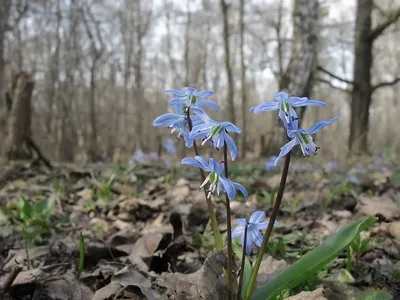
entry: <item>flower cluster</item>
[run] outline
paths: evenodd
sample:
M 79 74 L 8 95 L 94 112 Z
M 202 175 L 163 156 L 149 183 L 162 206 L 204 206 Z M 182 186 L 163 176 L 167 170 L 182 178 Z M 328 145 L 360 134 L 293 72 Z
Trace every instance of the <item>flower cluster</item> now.
M 286 155 L 292 150 L 294 146 L 299 145 L 304 156 L 309 156 L 316 153 L 319 148 L 313 141 L 311 134 L 314 134 L 338 119 L 338 117 L 325 121 L 320 121 L 316 123 L 307 130 L 302 129 L 298 127 L 299 118 L 295 110 L 296 107 L 313 106 L 326 106 L 324 102 L 316 100 L 310 100 L 306 97 L 291 97 L 285 92 L 279 92 L 274 95 L 274 101 L 268 101 L 249 109 L 252 113 L 257 114 L 263 111 L 268 111 L 279 110 L 278 115 L 279 118 L 282 122 L 287 131 L 287 135 L 290 141 L 282 147 L 278 156 L 275 160 L 274 165 L 276 166 L 281 158 Z
M 201 145 L 209 144 L 217 150 L 225 147 L 225 156 L 228 150 L 233 161 L 238 157 L 238 151 L 234 139 L 228 134 L 233 133 L 241 133 L 240 128 L 230 122 L 221 122 L 213 120 L 203 109 L 210 108 L 218 113 L 218 106 L 207 98 L 213 95 L 213 91 L 203 90 L 199 91 L 193 88 L 187 87 L 183 91 L 175 90 L 164 91 L 174 96 L 168 103 L 175 108 L 175 113 L 168 113 L 160 116 L 154 120 L 153 125 L 171 128 L 171 133 L 178 132 L 178 138 L 183 137 L 188 148 L 192 147 L 196 140 L 201 140 Z M 266 164 L 266 168 L 270 170 L 277 166 L 280 159 L 291 151 L 295 145 L 299 145 L 304 156 L 309 156 L 316 153 L 319 148 L 313 141 L 312 135 L 335 121 L 338 117 L 325 121 L 319 121 L 306 130 L 299 127 L 299 118 L 296 112 L 295 108 L 307 106 L 325 106 L 325 103 L 317 100 L 310 100 L 306 97 L 291 97 L 285 92 L 275 93 L 274 101 L 268 101 L 250 109 L 255 115 L 263 111 L 269 111 L 278 110 L 278 117 L 286 130 L 288 141 L 281 149 L 279 155 L 271 158 Z M 229 180 L 226 173 L 228 161 L 220 163 L 213 158 L 207 160 L 197 154 L 194 158 L 184 158 L 181 163 L 199 168 L 207 173 L 207 177 L 200 186 L 207 192 L 207 200 L 211 195 L 220 196 L 221 191 L 226 194 L 228 200 L 232 200 L 236 195 L 238 189 L 246 199 L 249 195 L 243 185 Z M 263 221 L 266 214 L 262 211 L 257 211 L 252 214 L 249 220 L 243 219 L 238 219 L 237 226 L 231 233 L 233 239 L 241 237 L 241 242 L 247 254 L 251 254 L 253 244 L 261 246 L 263 239 L 261 230 L 268 228 L 268 222 Z

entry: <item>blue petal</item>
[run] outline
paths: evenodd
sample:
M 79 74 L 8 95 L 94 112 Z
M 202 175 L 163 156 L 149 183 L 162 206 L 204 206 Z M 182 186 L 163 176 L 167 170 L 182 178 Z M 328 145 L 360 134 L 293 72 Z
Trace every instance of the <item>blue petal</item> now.
M 164 114 L 156 118 L 153 122 L 153 126 L 163 126 L 165 127 L 173 125 L 178 121 L 182 120 L 184 118 L 183 116 L 171 113 L 166 113 L 168 114 Z
M 198 93 L 197 89 L 190 87 L 185 87 L 184 89 L 187 95 L 196 95 Z
M 198 156 L 195 156 L 196 159 L 190 158 L 184 158 L 181 162 L 181 164 L 187 164 L 192 166 L 197 167 L 209 172 L 210 170 L 208 166 L 208 164 L 202 157 Z
M 246 189 L 245 190 L 244 186 L 238 183 L 234 182 L 232 182 L 236 189 L 237 189 L 242 193 L 246 200 L 248 197 L 248 193 Z
M 265 212 L 263 211 L 255 211 L 257 212 L 252 213 L 251 217 L 250 215 L 249 223 L 260 223 L 265 217 Z
M 164 90 L 165 93 L 169 93 L 174 94 L 178 96 L 183 97 L 186 95 L 185 92 L 179 90 L 175 90 L 173 89 L 171 90 Z
M 237 224 L 241 226 L 246 226 L 247 224 L 247 220 L 244 218 L 239 218 L 236 223 Z
M 222 122 L 221 124 L 223 128 L 224 128 L 229 132 L 233 132 L 241 134 L 241 129 L 232 123 L 230 122 Z
M 254 239 L 253 234 L 251 230 L 247 229 L 246 245 L 243 245 L 244 243 L 244 233 L 242 237 L 242 241 L 241 241 L 244 248 L 245 247 L 246 249 L 246 254 L 250 255 L 252 253 L 252 249 L 253 239 Z
M 211 171 L 210 159 L 208 163 L 203 157 L 199 156 L 195 156 L 195 160 L 196 160 L 202 165 L 204 170 L 209 171 L 207 172 Z
M 219 108 L 218 107 L 213 101 L 209 100 L 197 100 L 196 106 L 197 105 L 199 107 L 208 107 L 213 109 L 214 111 L 219 112 Z
M 190 133 L 190 137 L 194 139 L 198 139 L 203 138 L 209 134 L 210 132 L 210 128 L 213 126 L 209 124 L 201 124 L 193 127 L 192 131 Z
M 298 117 L 296 112 L 291 105 L 290 107 L 289 105 L 289 111 L 287 116 L 286 113 L 286 112 L 281 109 L 279 110 L 278 115 L 280 119 L 281 119 L 286 130 L 294 130 L 298 128 Z
M 326 103 L 321 101 L 315 100 L 310 100 L 306 97 L 291 97 L 288 99 L 288 103 L 294 107 L 313 106 L 326 106 Z
M 308 135 L 309 134 L 312 134 L 317 132 L 319 131 L 323 128 L 331 124 L 336 120 L 340 118 L 338 117 L 336 117 L 329 120 L 324 121 L 320 121 L 316 123 L 307 130 Z
M 263 241 L 263 237 L 261 233 L 258 230 L 254 230 L 253 233 L 253 240 L 254 244 L 255 244 L 259 247 L 261 247 Z
M 202 98 L 206 98 L 215 94 L 213 93 L 215 92 L 207 90 L 203 90 L 199 92 L 198 92 L 197 96 Z
M 192 158 L 184 158 L 183 160 L 182 158 L 181 164 L 185 164 L 189 165 L 203 169 L 203 166 L 196 160 Z
M 238 152 L 236 145 L 234 141 L 227 133 L 223 132 L 222 134 L 224 135 L 224 139 L 226 143 L 228 149 L 230 153 L 231 157 L 233 161 L 237 158 Z
M 194 139 L 190 137 L 188 132 L 180 131 L 183 136 L 185 141 L 185 145 L 187 148 L 191 148 L 193 146 L 194 140 Z
M 288 97 L 288 93 L 284 92 L 276 92 L 274 95 L 274 99 L 280 102 L 281 101 L 287 99 L 288 99 L 289 95 Z
M 197 107 L 192 107 L 192 112 L 196 114 L 195 115 L 203 120 L 203 122 L 207 123 L 211 123 L 213 124 L 218 123 L 213 120 L 201 109 Z
M 244 231 L 245 227 L 241 226 L 239 226 L 237 227 L 233 230 L 231 235 L 232 239 L 234 239 L 244 234 Z
M 263 111 L 269 111 L 278 110 L 279 108 L 279 103 L 275 101 L 270 101 L 262 103 L 255 107 L 248 109 L 255 114 L 257 114 Z
M 209 160 L 208 164 L 211 172 L 214 172 L 218 174 L 222 174 L 223 170 L 223 168 L 221 164 L 214 159 L 213 158 L 209 158 Z
M 225 140 L 224 137 L 224 132 L 217 134 L 212 137 L 212 140 L 214 148 L 218 149 L 218 150 L 222 148 L 224 145 Z
M 172 106 L 173 105 L 178 106 L 176 105 L 181 105 L 183 104 L 185 100 L 181 98 L 175 98 L 171 99 L 168 103 L 168 105 Z
M 258 230 L 266 229 L 268 226 L 269 222 L 262 222 L 260 223 L 251 225 Z
M 174 106 L 176 114 L 183 115 L 184 115 L 184 102 L 183 102 L 185 100 L 182 100 L 182 102 L 176 104 Z
M 233 185 L 231 181 L 226 178 L 221 174 L 219 179 L 221 183 L 223 189 L 227 195 L 229 200 L 231 200 L 235 197 L 236 193 L 236 189 L 234 185 Z
M 280 152 L 279 155 L 275 161 L 274 165 L 277 166 L 278 162 L 281 158 L 287 154 L 292 150 L 294 146 L 298 144 L 298 143 L 297 139 L 292 139 L 291 141 L 286 144 L 282 147 Z

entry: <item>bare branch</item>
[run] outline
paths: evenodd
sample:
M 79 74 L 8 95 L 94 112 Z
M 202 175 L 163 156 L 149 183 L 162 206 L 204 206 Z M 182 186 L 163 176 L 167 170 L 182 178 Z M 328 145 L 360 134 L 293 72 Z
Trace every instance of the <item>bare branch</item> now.
M 383 22 L 375 27 L 371 32 L 369 36 L 369 39 L 372 40 L 376 39 L 378 37 L 382 34 L 384 30 L 392 24 L 396 22 L 400 17 L 400 8 L 396 9 L 398 10 L 394 10 L 389 13 L 387 17 L 386 21 Z
M 398 82 L 400 81 L 400 78 L 398 77 L 394 79 L 394 80 L 386 82 L 381 82 L 377 84 L 372 87 L 372 92 L 373 92 L 377 89 L 381 88 L 382 87 L 394 85 Z
M 354 84 L 354 82 L 350 80 L 342 78 L 337 75 L 336 75 L 322 67 L 323 66 L 317 66 L 317 70 L 318 70 L 330 76 L 331 77 L 343 82 L 350 84 Z
M 332 88 L 338 90 L 342 92 L 350 93 L 351 91 L 349 89 L 345 89 L 334 85 L 329 81 L 321 78 L 316 78 L 315 80 L 319 82 L 327 84 Z

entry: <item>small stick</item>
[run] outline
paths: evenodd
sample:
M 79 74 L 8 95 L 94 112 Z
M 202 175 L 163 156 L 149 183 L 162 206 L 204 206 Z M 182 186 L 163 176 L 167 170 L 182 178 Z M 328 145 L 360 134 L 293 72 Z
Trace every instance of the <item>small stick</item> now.
M 16 266 L 11 272 L 5 281 L 4 284 L 3 288 L 0 291 L 0 296 L 3 296 L 11 286 L 18 275 L 22 270 L 23 268 L 20 266 Z

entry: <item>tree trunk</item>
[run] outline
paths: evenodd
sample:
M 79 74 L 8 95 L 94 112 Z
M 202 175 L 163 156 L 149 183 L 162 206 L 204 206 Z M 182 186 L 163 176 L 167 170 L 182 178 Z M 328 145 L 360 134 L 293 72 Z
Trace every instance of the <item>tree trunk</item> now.
M 234 102 L 234 89 L 233 76 L 230 59 L 230 55 L 229 34 L 228 11 L 228 5 L 224 0 L 220 0 L 221 7 L 223 18 L 223 30 L 224 50 L 225 54 L 224 59 L 228 82 L 228 92 L 227 96 L 228 108 L 228 118 L 232 123 L 236 123 L 235 115 Z
M 23 145 L 27 137 L 30 137 L 31 133 L 31 97 L 34 86 L 32 75 L 24 72 L 19 72 L 13 76 L 13 79 L 9 93 L 12 100 L 12 104 L 9 118 L 8 139 L 7 143 L 8 147 L 7 152 L 7 160 L 14 160 L 26 158 L 23 149 Z
M 369 110 L 372 98 L 371 75 L 371 70 L 373 62 L 372 50 L 373 46 L 373 41 L 370 37 L 371 32 L 373 0 L 358 0 L 357 5 L 355 33 L 354 66 L 353 76 L 354 80 L 352 95 L 351 110 L 350 132 L 349 139 L 349 150 L 356 154 L 368 154 Z

